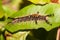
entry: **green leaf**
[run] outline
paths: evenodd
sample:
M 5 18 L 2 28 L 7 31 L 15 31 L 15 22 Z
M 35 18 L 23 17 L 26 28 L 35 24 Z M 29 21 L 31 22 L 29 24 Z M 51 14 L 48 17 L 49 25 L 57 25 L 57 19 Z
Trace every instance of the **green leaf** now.
M 4 5 L 3 8 L 5 12 L 5 16 L 8 17 L 15 13 L 16 11 L 11 8 L 8 6 Z
M 54 17 L 55 22 L 60 23 L 60 8 L 57 8 L 54 13 L 55 16 Z
M 59 4 L 47 4 L 47 5 L 41 7 L 42 6 L 30 5 L 26 7 L 19 11 L 19 12 L 13 15 L 12 17 L 22 17 L 22 16 L 26 16 L 26 15 L 34 14 L 39 11 L 42 16 L 43 13 L 44 15 L 50 15 L 50 14 L 54 14 L 54 16 L 48 17 L 48 19 L 47 19 L 50 22 L 50 24 L 52 24 L 52 25 L 47 24 L 46 22 L 42 20 L 41 22 L 39 19 L 38 24 L 35 24 L 35 21 L 26 21 L 26 22 L 20 22 L 20 23 L 16 23 L 16 24 L 9 24 L 5 26 L 8 31 L 10 31 L 10 32 L 14 32 L 19 30 L 24 30 L 24 29 L 38 29 L 38 28 L 43 28 L 46 29 L 48 31 L 54 28 L 59 27 L 60 24 L 60 21 L 59 21 L 60 20 L 60 14 L 59 14 L 60 12 L 59 12 L 60 10 L 59 9 L 60 8 L 60 5 Z M 59 18 L 57 19 L 57 17 Z M 56 20 L 58 21 L 56 22 Z M 12 26 L 12 25 L 14 25 Z M 59 10 L 59 11 L 58 11 Z
M 52 24 L 52 27 L 50 28 L 54 28 L 59 26 L 60 24 L 60 20 L 59 22 L 60 18 L 60 4 L 59 4 L 52 3 L 48 4 L 42 7 L 39 11 L 41 14 L 42 15 L 53 15 L 55 16 L 48 17 L 48 21 Z
M 2 7 L 2 0 L 0 0 L 0 17 L 1 19 L 4 15 L 4 11 Z
M 1 33 L 0 36 L 0 40 L 4 40 L 4 37 Z
M 32 14 L 37 13 L 37 12 L 41 7 L 42 6 L 38 6 L 31 4 L 33 5 L 30 5 L 26 7 L 25 7 L 18 12 L 14 14 L 11 16 L 9 17 L 19 17 L 28 15 Z
M 51 29 L 51 25 L 50 25 L 43 21 L 38 21 L 38 25 L 37 23 L 36 25 L 34 21 L 28 21 L 26 22 L 22 22 L 14 24 L 9 24 L 6 26 L 5 27 L 8 31 L 13 32 L 20 30 L 32 29 L 45 28 L 47 30 L 51 30 L 53 27 Z M 12 27 L 12 25 L 13 25 L 13 26 Z
M 55 9 L 53 15 L 54 13 L 54 16 L 49 18 L 48 17 L 48 21 L 52 24 L 53 27 L 58 27 L 60 24 L 60 7 L 57 6 Z
M 55 10 L 55 9 L 60 8 L 60 4 L 50 3 L 46 5 L 41 7 L 42 8 L 38 11 L 43 15 L 45 15 L 54 14 Z

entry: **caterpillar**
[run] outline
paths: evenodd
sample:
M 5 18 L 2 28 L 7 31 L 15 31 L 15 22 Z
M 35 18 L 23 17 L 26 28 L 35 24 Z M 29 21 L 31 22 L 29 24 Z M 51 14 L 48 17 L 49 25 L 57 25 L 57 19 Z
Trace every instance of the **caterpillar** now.
M 51 25 L 46 18 L 48 16 L 42 16 L 38 14 L 31 14 L 33 15 L 23 16 L 25 17 L 14 18 L 12 22 L 9 23 L 13 23 L 12 24 L 21 22 L 32 21 L 34 20 L 36 25 L 37 24 L 39 23 L 36 21 L 41 20 L 45 20 L 46 23 Z

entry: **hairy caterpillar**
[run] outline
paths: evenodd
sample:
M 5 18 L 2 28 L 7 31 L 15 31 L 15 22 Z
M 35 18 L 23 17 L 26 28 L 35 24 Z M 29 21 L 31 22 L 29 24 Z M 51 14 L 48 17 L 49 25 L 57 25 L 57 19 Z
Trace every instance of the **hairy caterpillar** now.
M 38 14 L 31 14 L 33 15 L 23 16 L 25 17 L 14 18 L 12 22 L 9 23 L 13 23 L 12 24 L 21 22 L 32 21 L 34 20 L 36 25 L 37 24 L 39 23 L 36 21 L 40 20 L 44 20 L 46 23 L 51 25 L 46 18 L 48 16 L 42 16 Z

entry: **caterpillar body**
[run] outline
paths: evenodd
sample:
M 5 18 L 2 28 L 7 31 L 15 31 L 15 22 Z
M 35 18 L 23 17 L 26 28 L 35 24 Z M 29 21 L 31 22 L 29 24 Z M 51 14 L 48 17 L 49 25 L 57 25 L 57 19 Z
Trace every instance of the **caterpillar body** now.
M 37 24 L 39 23 L 36 21 L 40 20 L 44 20 L 46 23 L 51 25 L 46 18 L 48 16 L 42 16 L 38 14 L 31 14 L 33 15 L 23 16 L 25 17 L 14 18 L 12 22 L 9 22 L 13 24 L 21 22 L 32 21 L 34 20 L 36 25 Z

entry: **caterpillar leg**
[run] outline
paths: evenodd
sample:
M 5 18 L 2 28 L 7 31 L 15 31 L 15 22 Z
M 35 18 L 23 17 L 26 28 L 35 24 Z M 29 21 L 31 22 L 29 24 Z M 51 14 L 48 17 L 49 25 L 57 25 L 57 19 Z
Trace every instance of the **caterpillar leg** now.
M 48 20 L 45 20 L 47 24 L 51 25 L 53 25 L 49 23 Z

